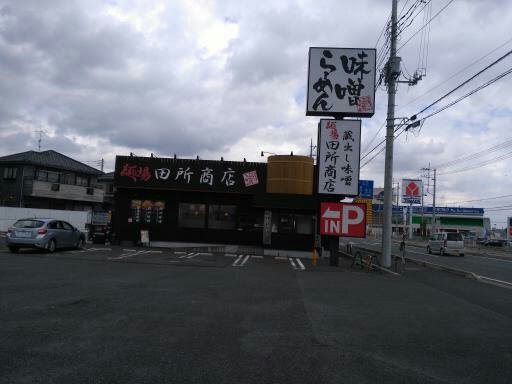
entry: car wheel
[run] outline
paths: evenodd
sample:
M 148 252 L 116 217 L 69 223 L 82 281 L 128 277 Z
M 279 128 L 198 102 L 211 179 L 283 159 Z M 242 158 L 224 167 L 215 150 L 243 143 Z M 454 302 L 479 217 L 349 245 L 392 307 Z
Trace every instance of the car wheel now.
M 76 248 L 77 249 L 82 249 L 84 247 L 84 243 L 85 243 L 83 238 L 81 238 L 77 241 Z
M 50 253 L 53 253 L 56 249 L 56 241 L 53 239 L 51 239 L 48 244 L 47 249 Z
M 444 248 L 441 248 L 440 251 L 440 256 L 444 256 L 445 254 Z
M 19 248 L 15 246 L 10 246 L 8 247 L 11 253 L 17 253 L 19 250 Z
M 428 254 L 432 254 L 432 250 L 431 250 L 430 246 L 427 246 L 427 250 Z

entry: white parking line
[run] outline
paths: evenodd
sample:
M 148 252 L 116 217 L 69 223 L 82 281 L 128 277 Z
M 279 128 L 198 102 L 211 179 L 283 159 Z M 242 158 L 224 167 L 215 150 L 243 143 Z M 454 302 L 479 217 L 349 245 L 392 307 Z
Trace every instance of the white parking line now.
M 213 256 L 213 253 L 207 252 L 203 252 L 205 253 L 198 253 L 198 255 L 203 256 Z
M 188 253 L 186 252 L 174 252 L 174 254 L 179 255 L 185 255 Z
M 473 258 L 477 258 L 482 259 L 482 258 L 505 262 L 512 263 L 512 260 L 508 260 L 495 258 L 491 257 L 484 256 L 480 256 L 466 255 L 466 257 Z
M 295 264 L 293 259 L 291 258 L 289 258 L 289 261 L 293 269 L 296 270 L 297 268 Z
M 240 268 L 242 266 L 244 266 L 244 265 L 248 260 L 250 257 L 250 255 L 246 255 L 246 256 L 243 261 L 239 264 Z
M 187 254 L 186 254 L 179 257 L 180 259 L 185 258 L 190 258 L 198 255 L 195 254 L 197 253 L 192 252 Z
M 226 257 L 236 257 L 239 255 L 235 254 L 229 254 L 227 253 L 223 255 Z
M 260 255 L 253 255 L 252 258 L 261 259 L 265 258 L 264 257 Z
M 193 253 L 189 255 L 185 258 L 190 259 L 200 255 L 200 253 Z
M 238 266 L 239 261 L 240 262 L 243 257 L 243 255 L 239 255 L 235 261 L 233 262 L 232 266 Z
M 250 255 L 245 255 L 245 258 L 244 255 L 239 255 L 239 257 L 233 262 L 232 266 L 237 267 L 243 267 L 250 257 Z
M 143 250 L 139 251 L 126 254 L 116 257 L 110 257 L 106 259 L 110 260 L 118 260 L 139 255 L 146 254 L 152 252 L 149 250 Z
M 130 252 L 135 252 L 138 250 L 132 249 L 123 249 L 123 251 Z
M 304 265 L 301 261 L 301 260 L 297 258 L 296 261 L 299 266 L 301 270 L 305 270 L 306 269 Z
M 274 260 L 287 260 L 287 257 L 283 257 L 279 256 L 274 258 L 276 259 Z

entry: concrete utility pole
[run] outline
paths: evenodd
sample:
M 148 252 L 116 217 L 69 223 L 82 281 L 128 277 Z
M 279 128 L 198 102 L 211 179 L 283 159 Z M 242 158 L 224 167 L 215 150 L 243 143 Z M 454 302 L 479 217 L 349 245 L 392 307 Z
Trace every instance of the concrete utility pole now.
M 380 264 L 385 267 L 391 267 L 391 243 L 392 221 L 392 197 L 393 157 L 394 128 L 395 108 L 396 80 L 395 76 L 400 73 L 400 62 L 396 55 L 397 29 L 397 0 L 392 0 L 391 30 L 390 43 L 390 56 L 386 67 L 386 79 L 388 87 L 388 100 L 387 119 L 386 142 L 384 189 L 384 217 L 382 237 L 382 252 Z
M 434 167 L 433 172 L 434 172 L 433 183 L 433 203 L 432 222 L 432 233 L 436 233 L 436 170 Z

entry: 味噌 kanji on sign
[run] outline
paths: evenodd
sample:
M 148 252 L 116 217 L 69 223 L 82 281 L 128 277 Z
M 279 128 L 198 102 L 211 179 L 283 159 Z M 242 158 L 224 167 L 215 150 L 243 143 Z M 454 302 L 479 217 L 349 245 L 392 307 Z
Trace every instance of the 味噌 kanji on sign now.
M 421 197 L 423 188 L 422 184 L 422 180 L 402 179 L 402 201 L 406 203 L 415 204 L 421 204 Z
M 366 237 L 366 204 L 356 203 L 326 203 L 321 203 L 320 216 L 320 231 L 321 235 L 327 235 L 345 237 L 357 237 L 362 238 Z
M 341 114 L 345 116 L 362 117 L 371 117 L 375 110 L 375 84 L 376 50 L 363 48 L 326 48 L 312 47 L 309 51 L 309 60 L 307 106 L 306 116 L 332 116 L 336 114 Z

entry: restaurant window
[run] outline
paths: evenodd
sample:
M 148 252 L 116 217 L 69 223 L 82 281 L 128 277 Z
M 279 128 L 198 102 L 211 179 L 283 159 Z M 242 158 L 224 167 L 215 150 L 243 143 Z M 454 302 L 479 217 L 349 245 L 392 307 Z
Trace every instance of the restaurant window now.
M 11 167 L 6 167 L 8 168 L 4 168 L 4 172 L 3 177 L 5 179 L 15 179 L 17 174 L 17 168 Z
M 312 215 L 295 215 L 296 231 L 297 234 L 312 234 L 313 232 L 313 219 Z
M 209 205 L 208 227 L 214 229 L 235 229 L 236 221 L 236 216 L 235 218 L 236 210 L 236 206 L 232 205 Z
M 179 221 L 178 223 L 180 227 L 195 228 L 205 228 L 205 218 L 206 204 L 198 204 L 180 203 L 179 208 Z
M 161 224 L 163 221 L 165 209 L 165 202 L 161 201 L 143 200 L 131 200 L 130 214 L 128 220 L 129 223 Z

